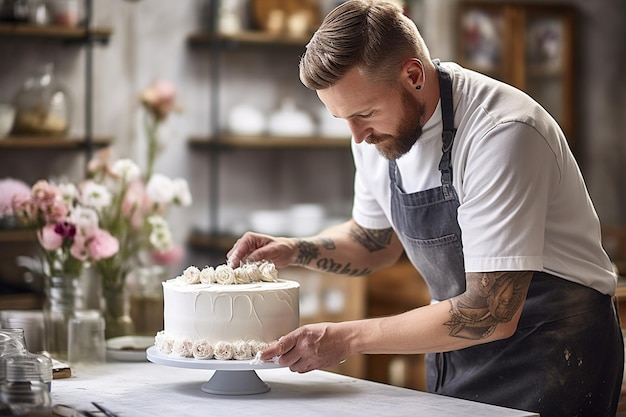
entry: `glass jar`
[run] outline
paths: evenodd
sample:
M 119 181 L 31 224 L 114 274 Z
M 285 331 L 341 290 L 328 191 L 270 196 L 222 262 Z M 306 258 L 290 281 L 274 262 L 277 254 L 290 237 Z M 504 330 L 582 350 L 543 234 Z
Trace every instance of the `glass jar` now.
M 54 67 L 52 63 L 47 63 L 35 74 L 27 78 L 14 99 L 14 104 L 16 108 L 16 116 L 13 129 L 13 133 L 17 135 L 63 135 L 67 133 L 70 121 L 70 107 L 67 93 L 60 87 L 54 75 Z

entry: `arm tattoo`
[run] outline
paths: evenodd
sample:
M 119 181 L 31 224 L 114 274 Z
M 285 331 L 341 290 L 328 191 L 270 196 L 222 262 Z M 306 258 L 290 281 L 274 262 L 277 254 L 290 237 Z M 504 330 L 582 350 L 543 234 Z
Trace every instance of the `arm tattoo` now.
M 393 228 L 383 229 L 367 229 L 355 224 L 350 230 L 350 235 L 370 252 L 373 252 L 387 248 L 391 240 L 393 233 Z
M 467 273 L 467 287 L 466 292 L 450 300 L 451 307 L 450 311 L 451 319 L 444 324 L 449 328 L 449 335 L 456 337 L 475 340 L 487 338 L 492 334 L 499 323 L 505 323 L 511 320 L 525 299 L 532 276 L 532 271 L 516 271 L 512 272 Z
M 320 252 L 315 243 L 302 240 L 297 241 L 298 255 L 295 262 L 296 264 L 306 266 L 313 260 L 317 260 L 315 265 L 319 269 L 323 271 L 335 274 L 354 276 L 368 275 L 373 271 L 367 267 L 358 269 L 349 262 L 343 264 L 330 257 L 320 258 Z M 336 249 L 334 241 L 328 238 L 323 238 L 318 241 L 322 247 L 328 250 L 332 250 Z
M 303 240 L 298 240 L 297 244 L 298 250 L 298 255 L 296 259 L 295 263 L 299 265 L 307 265 L 310 261 L 319 257 L 319 250 L 314 243 Z

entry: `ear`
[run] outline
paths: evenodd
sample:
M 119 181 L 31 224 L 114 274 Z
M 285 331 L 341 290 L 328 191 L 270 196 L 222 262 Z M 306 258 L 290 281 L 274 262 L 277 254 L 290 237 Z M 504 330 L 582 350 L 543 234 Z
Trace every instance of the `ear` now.
M 410 58 L 403 63 L 402 69 L 402 73 L 403 79 L 411 89 L 421 89 L 424 83 L 424 65 L 419 59 L 415 58 Z

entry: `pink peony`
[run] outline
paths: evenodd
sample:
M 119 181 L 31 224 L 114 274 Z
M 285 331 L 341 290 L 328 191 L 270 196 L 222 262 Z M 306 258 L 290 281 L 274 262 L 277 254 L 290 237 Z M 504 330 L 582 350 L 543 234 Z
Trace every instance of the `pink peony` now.
M 30 187 L 23 181 L 10 178 L 3 179 L 0 179 L 0 217 L 13 214 L 13 199 L 22 199 L 29 198 L 30 194 Z
M 85 262 L 88 258 L 88 254 L 86 244 L 86 239 L 82 234 L 77 234 L 74 238 L 74 240 L 70 248 L 70 254 L 77 259 Z
M 58 249 L 62 246 L 63 242 L 63 236 L 55 231 L 57 225 L 53 224 L 46 225 L 37 233 L 38 239 L 42 247 L 46 250 L 54 250 Z
M 179 262 L 183 259 L 184 255 L 184 251 L 182 247 L 174 244 L 171 248 L 163 250 L 157 250 L 152 252 L 152 258 L 157 264 L 162 265 L 169 265 L 174 264 Z
M 99 228 L 88 242 L 88 251 L 90 258 L 96 261 L 102 259 L 108 258 L 116 254 L 119 250 L 119 241 L 108 232 Z

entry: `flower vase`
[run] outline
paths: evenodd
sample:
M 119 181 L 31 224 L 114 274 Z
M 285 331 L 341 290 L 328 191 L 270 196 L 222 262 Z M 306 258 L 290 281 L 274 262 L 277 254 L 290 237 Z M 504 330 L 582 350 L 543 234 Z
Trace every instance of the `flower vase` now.
M 108 339 L 134 334 L 134 323 L 130 314 L 130 300 L 123 284 L 121 287 L 112 289 L 103 288 L 104 308 L 105 330 L 105 338 Z
M 44 349 L 54 358 L 60 360 L 67 360 L 68 352 L 68 325 L 69 321 L 74 315 L 75 311 L 84 308 L 83 294 L 81 288 L 80 275 L 74 274 L 63 276 L 46 276 L 44 282 L 45 299 L 43 307 L 44 319 Z

